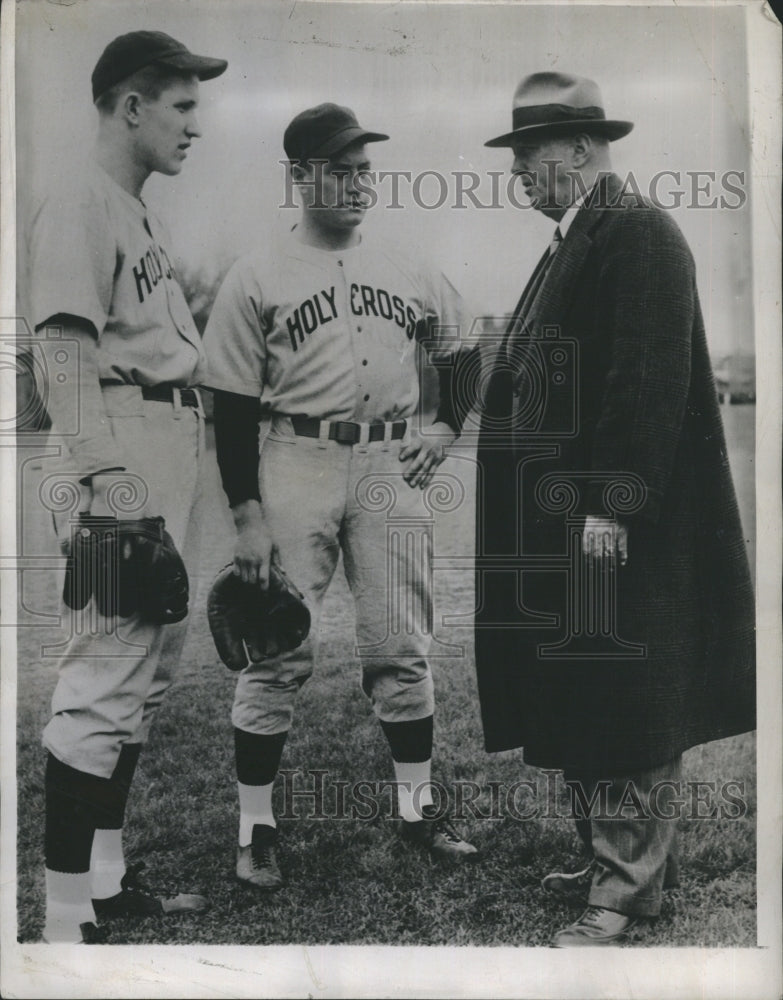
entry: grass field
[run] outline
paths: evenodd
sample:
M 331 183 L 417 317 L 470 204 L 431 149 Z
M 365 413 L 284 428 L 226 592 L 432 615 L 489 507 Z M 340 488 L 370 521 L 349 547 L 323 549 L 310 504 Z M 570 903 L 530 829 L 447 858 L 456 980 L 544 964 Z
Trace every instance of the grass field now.
M 213 904 L 206 915 L 165 921 L 128 921 L 112 924 L 110 943 L 354 943 L 546 946 L 553 932 L 575 917 L 579 910 L 545 896 L 538 882 L 551 868 L 579 862 L 573 825 L 565 818 L 468 818 L 460 828 L 483 852 L 477 864 L 447 870 L 399 844 L 386 808 L 373 818 L 315 819 L 304 798 L 293 801 L 301 817 L 280 820 L 281 860 L 290 884 L 269 899 L 233 881 L 237 816 L 230 707 L 235 679 L 217 660 L 204 613 L 205 592 L 215 572 L 230 558 L 232 533 L 218 484 L 214 452 L 210 452 L 206 486 L 215 514 L 202 555 L 200 585 L 180 674 L 159 716 L 141 761 L 129 803 L 126 842 L 128 857 L 146 861 L 151 885 L 203 892 Z M 748 946 L 755 945 L 755 742 L 751 734 L 693 749 L 685 755 L 685 780 L 706 782 L 744 781 L 745 814 L 741 818 L 681 819 L 681 887 L 666 893 L 662 914 L 637 941 L 641 945 Z M 299 697 L 296 723 L 284 752 L 283 768 L 327 770 L 329 782 L 379 781 L 393 776 L 388 749 L 358 683 L 358 665 L 353 652 L 353 613 L 345 582 L 339 569 L 323 610 L 322 663 Z M 55 680 L 55 661 L 41 658 L 40 645 L 58 640 L 57 628 L 41 625 L 40 613 L 56 611 L 59 581 L 50 570 L 26 570 L 22 578 L 23 625 L 19 631 L 18 722 L 18 939 L 39 940 L 43 921 L 43 753 L 39 742 Z M 523 764 L 521 750 L 488 756 L 483 749 L 469 627 L 438 628 L 444 614 L 470 614 L 473 596 L 472 573 L 468 571 L 435 572 L 436 633 L 449 643 L 461 643 L 465 652 L 432 659 L 437 693 L 435 778 L 449 788 L 469 779 L 484 787 L 478 805 L 489 813 L 489 782 L 512 783 L 539 773 Z M 724 408 L 744 522 L 753 548 L 753 406 Z M 469 496 L 455 513 L 437 517 L 435 536 L 436 555 L 472 553 L 473 506 Z M 24 528 L 26 554 L 54 552 L 47 521 L 28 503 Z M 19 454 L 26 461 L 25 496 L 35 487 L 37 441 Z M 472 482 L 471 464 L 452 459 L 441 468 Z M 282 785 L 276 791 L 279 816 L 284 810 Z M 334 792 L 328 791 L 325 812 L 334 811 Z M 296 786 L 313 782 L 299 773 Z

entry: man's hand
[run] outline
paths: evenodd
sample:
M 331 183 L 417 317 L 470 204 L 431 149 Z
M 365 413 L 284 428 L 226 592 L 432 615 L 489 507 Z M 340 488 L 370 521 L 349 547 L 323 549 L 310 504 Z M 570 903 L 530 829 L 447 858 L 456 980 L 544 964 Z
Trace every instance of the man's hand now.
M 621 566 L 625 566 L 628 561 L 628 530 L 626 525 L 611 518 L 588 515 L 585 520 L 582 548 L 584 556 L 612 563 L 618 558 Z
M 399 458 L 404 464 L 403 478 L 413 488 L 418 487 L 423 490 L 432 479 L 437 468 L 447 457 L 449 447 L 456 439 L 457 435 L 449 425 L 443 422 L 436 422 L 429 426 L 422 435 L 414 431 L 409 443 L 400 449 Z
M 237 534 L 234 553 L 234 573 L 244 582 L 253 584 L 258 582 L 262 589 L 267 589 L 269 581 L 269 569 L 274 545 L 263 515 L 261 507 L 257 500 L 247 500 L 232 508 Z

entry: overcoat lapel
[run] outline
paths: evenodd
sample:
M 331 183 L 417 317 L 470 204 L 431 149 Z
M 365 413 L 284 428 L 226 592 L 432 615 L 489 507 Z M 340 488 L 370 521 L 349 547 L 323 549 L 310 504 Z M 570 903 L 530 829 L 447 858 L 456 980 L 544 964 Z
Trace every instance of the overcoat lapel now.
M 622 193 L 622 180 L 613 174 L 601 179 L 585 205 L 578 211 L 552 262 L 534 301 L 525 303 L 528 289 L 533 285 L 533 279 L 529 282 L 520 304 L 524 306 L 524 314 L 518 315 L 509 339 L 509 353 L 513 353 L 515 340 L 538 337 L 543 327 L 556 324 L 567 311 L 577 286 L 577 277 L 582 269 L 593 245 L 592 232 L 600 222 L 604 213 L 612 208 Z

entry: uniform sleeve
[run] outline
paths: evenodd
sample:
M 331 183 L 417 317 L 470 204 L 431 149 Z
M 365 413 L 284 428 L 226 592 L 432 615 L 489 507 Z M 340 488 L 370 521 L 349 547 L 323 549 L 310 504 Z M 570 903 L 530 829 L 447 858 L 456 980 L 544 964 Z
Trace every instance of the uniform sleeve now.
M 31 325 L 37 330 L 54 316 L 70 316 L 89 324 L 99 340 L 111 309 L 117 249 L 105 207 L 99 199 L 79 194 L 50 195 L 44 201 L 33 218 L 28 266 Z
M 55 432 L 63 433 L 73 461 L 81 478 L 85 479 L 101 470 L 126 468 L 126 464 L 114 438 L 105 412 L 98 374 L 97 347 L 111 309 L 116 258 L 116 243 L 104 205 L 98 198 L 88 199 L 81 191 L 68 194 L 50 195 L 42 204 L 33 219 L 29 249 L 28 270 L 30 321 L 36 330 L 48 325 L 60 327 L 66 341 L 74 341 L 78 350 L 78 386 L 60 385 L 54 380 L 47 382 L 45 396 Z M 72 399 L 63 395 L 78 392 L 78 426 L 72 426 Z
M 423 321 L 416 330 L 417 337 L 423 344 L 431 361 L 453 357 L 460 348 L 468 343 L 473 333 L 473 317 L 461 295 L 445 275 L 439 274 L 426 276 L 425 280 Z
M 474 330 L 475 314 L 471 312 L 460 294 L 444 274 L 439 274 L 434 280 L 430 279 L 426 320 L 418 332 L 423 342 L 430 361 L 438 372 L 439 404 L 435 418 L 436 422 L 445 422 L 459 435 L 467 415 L 476 405 L 477 376 L 480 372 L 480 353 Z
M 645 485 L 644 503 L 636 515 L 654 523 L 659 517 L 661 502 L 670 478 L 686 410 L 691 372 L 691 340 L 697 305 L 694 263 L 686 242 L 673 220 L 655 210 L 633 210 L 622 213 L 600 277 L 599 300 L 608 304 L 606 311 L 607 335 L 612 346 L 611 361 L 605 383 L 600 414 L 592 443 L 591 468 L 600 474 L 587 497 L 590 512 L 603 512 L 602 495 L 607 473 L 619 471 L 635 473 Z
M 260 288 L 253 276 L 249 262 L 239 260 L 230 269 L 221 286 L 212 309 L 204 334 L 204 347 L 207 358 L 207 374 L 202 383 L 209 388 L 249 396 L 261 397 L 266 371 L 266 343 L 261 321 L 262 307 Z

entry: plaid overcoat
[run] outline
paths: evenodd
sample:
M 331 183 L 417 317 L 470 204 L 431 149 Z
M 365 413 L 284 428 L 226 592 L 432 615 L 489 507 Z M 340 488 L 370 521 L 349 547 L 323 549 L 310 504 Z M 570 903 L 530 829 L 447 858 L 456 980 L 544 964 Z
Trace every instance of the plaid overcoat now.
M 613 776 L 658 764 L 692 746 L 755 728 L 755 647 L 752 585 L 699 303 L 692 255 L 677 225 L 667 213 L 624 189 L 618 176 L 604 176 L 575 217 L 532 304 L 528 302 L 499 345 L 484 344 L 488 365 L 478 449 L 476 662 L 486 749 L 497 751 L 523 746 L 528 764 Z M 580 554 L 580 532 L 586 513 L 614 515 L 629 526 L 629 562 L 613 571 L 592 569 Z

